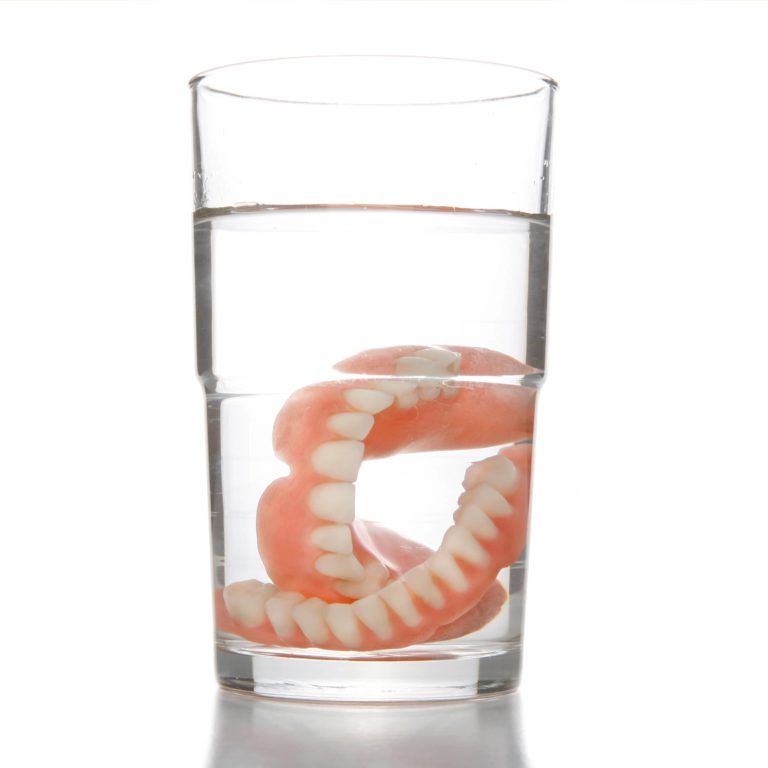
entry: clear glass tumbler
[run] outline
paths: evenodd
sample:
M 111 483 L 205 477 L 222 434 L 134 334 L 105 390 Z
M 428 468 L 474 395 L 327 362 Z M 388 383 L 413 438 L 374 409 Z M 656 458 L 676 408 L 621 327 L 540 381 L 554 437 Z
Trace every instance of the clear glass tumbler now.
M 521 68 L 483 62 L 413 57 L 341 56 L 267 60 L 218 68 L 192 79 L 195 141 L 195 250 L 198 364 L 207 404 L 217 663 L 222 686 L 273 696 L 330 700 L 393 701 L 464 698 L 516 688 L 519 677 L 535 397 L 544 372 L 548 255 L 549 151 L 554 81 Z

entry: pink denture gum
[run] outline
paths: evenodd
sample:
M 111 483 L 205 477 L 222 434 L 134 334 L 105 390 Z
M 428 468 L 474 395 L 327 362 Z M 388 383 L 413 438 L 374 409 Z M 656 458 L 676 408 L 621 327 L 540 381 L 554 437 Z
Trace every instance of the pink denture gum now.
M 275 454 L 290 466 L 290 475 L 276 480 L 264 491 L 257 508 L 257 539 L 259 552 L 272 583 L 250 580 L 233 583 L 215 593 L 217 628 L 260 644 L 362 651 L 402 647 L 422 642 L 460 637 L 481 628 L 499 612 L 507 596 L 496 574 L 520 558 L 526 539 L 535 390 L 514 384 L 450 381 L 456 375 L 525 375 L 536 371 L 502 353 L 477 348 L 404 346 L 366 351 L 335 366 L 340 371 L 386 377 L 336 381 L 307 386 L 291 395 L 276 418 L 273 435 Z M 407 452 L 473 448 L 507 445 L 467 469 L 453 521 L 436 552 L 385 528 L 356 518 L 355 483 L 362 460 Z

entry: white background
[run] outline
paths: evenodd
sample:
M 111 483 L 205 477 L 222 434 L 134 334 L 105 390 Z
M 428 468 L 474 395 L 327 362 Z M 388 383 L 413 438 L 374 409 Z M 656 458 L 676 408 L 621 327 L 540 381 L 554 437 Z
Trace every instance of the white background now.
M 189 76 L 214 65 L 270 56 L 334 53 L 408 53 L 498 60 L 544 71 L 559 80 L 554 149 L 553 256 L 548 378 L 540 404 L 524 683 L 507 730 L 469 713 L 481 766 L 766 766 L 766 539 L 766 330 L 768 119 L 766 96 L 768 9 L 765 3 L 290 2 L 198 3 L 5 2 L 0 7 L 0 172 L 4 531 L 2 542 L 3 615 L 0 688 L 4 709 L 0 752 L 6 765 L 293 766 L 342 764 L 322 717 L 291 705 L 248 710 L 239 724 L 226 723 L 227 702 L 216 699 L 210 639 L 206 469 L 202 396 L 194 374 Z M 393 714 L 375 740 L 376 765 L 461 766 L 461 727 L 445 727 L 452 711 L 436 709 L 431 723 Z M 416 758 L 402 739 L 404 722 L 420 723 L 443 747 Z M 348 736 L 365 755 L 371 714 L 359 710 Z M 265 723 L 276 737 L 272 743 L 250 733 Z

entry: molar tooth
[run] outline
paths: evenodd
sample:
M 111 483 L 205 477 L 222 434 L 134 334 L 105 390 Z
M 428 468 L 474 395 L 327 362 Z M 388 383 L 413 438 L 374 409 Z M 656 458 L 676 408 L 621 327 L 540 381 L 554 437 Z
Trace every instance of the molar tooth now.
M 388 576 L 388 571 L 380 562 L 374 561 L 365 566 L 365 578 L 361 581 L 357 582 L 343 581 L 338 581 L 334 583 L 334 589 L 340 594 L 354 599 L 363 598 L 378 591 L 382 587 Z
M 392 582 L 384 588 L 378 593 L 381 598 L 403 622 L 406 626 L 413 627 L 418 625 L 421 621 L 421 617 L 412 600 L 409 591 L 400 580 Z
M 488 483 L 505 496 L 514 491 L 518 483 L 519 473 L 513 461 L 501 455 L 497 455 L 472 464 L 467 471 L 463 484 L 464 488 L 469 490 L 481 483 Z
M 228 612 L 234 620 L 247 627 L 256 627 L 262 624 L 265 618 L 264 606 L 266 601 L 277 591 L 274 585 L 263 583 L 257 580 L 248 580 L 230 584 L 224 588 L 223 593 L 224 602 Z
M 352 609 L 363 624 L 376 634 L 379 639 L 386 640 L 392 636 L 392 631 L 387 608 L 385 604 L 378 595 L 374 594 L 357 601 L 352 604 Z
M 365 570 L 359 561 L 354 555 L 348 554 L 342 554 L 331 553 L 322 555 L 315 560 L 315 567 L 317 571 L 326 576 L 334 578 L 358 582 L 362 581 L 365 577 Z
M 350 523 L 354 521 L 355 515 L 355 486 L 351 483 L 338 482 L 318 484 L 311 489 L 308 495 L 308 505 L 311 512 L 318 518 L 338 523 Z
M 417 384 L 411 381 L 392 379 L 377 381 L 375 387 L 379 390 L 393 395 L 398 396 L 414 392 L 417 388 Z
M 460 365 L 461 355 L 450 350 L 438 347 L 429 347 L 416 352 L 415 355 L 421 357 L 439 364 L 448 372 L 454 374 L 458 374 Z
M 506 516 L 512 513 L 513 509 L 501 493 L 490 484 L 484 482 L 476 485 L 464 493 L 459 498 L 459 504 L 465 506 L 475 505 L 480 507 L 484 512 L 493 517 L 502 516 Z
M 446 601 L 444 596 L 440 590 L 435 584 L 431 575 L 424 565 L 419 565 L 404 574 L 402 580 L 412 592 L 422 599 L 431 607 L 438 610 L 444 607 Z
M 441 546 L 453 555 L 471 564 L 478 566 L 485 566 L 490 560 L 490 555 L 466 528 L 457 526 L 452 526 L 447 531 L 445 535 Z
M 453 590 L 459 592 L 465 592 L 469 585 L 465 575 L 450 552 L 441 548 L 428 558 L 425 564 L 427 568 L 441 579 Z
M 329 632 L 324 615 L 326 604 L 323 600 L 313 597 L 294 606 L 292 616 L 304 634 L 313 644 L 318 645 L 325 643 L 329 638 Z
M 379 381 L 375 385 L 377 389 L 388 393 L 394 395 L 400 408 L 409 408 L 414 406 L 418 403 L 417 384 L 410 381 L 392 379 Z
M 441 387 L 435 386 L 422 385 L 418 387 L 418 393 L 420 398 L 429 401 L 437 399 L 440 395 Z
M 418 394 L 414 391 L 409 393 L 404 394 L 397 397 L 398 406 L 403 409 L 407 409 L 413 407 L 418 404 L 419 400 Z
M 338 480 L 354 482 L 357 476 L 364 452 L 364 443 L 353 440 L 339 440 L 323 443 L 317 447 L 312 455 L 312 465 L 319 474 Z
M 296 628 L 296 623 L 292 615 L 293 608 L 306 598 L 302 594 L 294 592 L 281 592 L 265 602 L 265 612 L 276 633 L 281 639 L 285 639 L 292 635 Z
M 372 414 L 376 414 L 391 406 L 394 401 L 394 396 L 388 393 L 372 389 L 353 388 L 345 391 L 343 394 L 347 403 L 357 410 Z
M 440 364 L 434 361 L 426 359 L 422 357 L 410 356 L 402 356 L 395 361 L 395 372 L 399 375 L 439 377 L 445 376 L 448 371 Z
M 441 388 L 441 395 L 446 399 L 451 400 L 458 396 L 460 391 L 459 387 L 453 386 L 448 383 L 444 383 Z
M 363 440 L 369 433 L 374 423 L 374 419 L 372 415 L 368 413 L 357 412 L 353 413 L 342 412 L 331 416 L 327 419 L 327 425 L 330 430 L 340 436 L 357 440 Z
M 331 631 L 342 644 L 349 648 L 355 648 L 359 647 L 362 641 L 358 619 L 354 612 L 349 604 L 339 603 L 328 604 L 325 610 L 325 619 Z
M 491 519 L 482 508 L 473 504 L 460 507 L 454 515 L 457 524 L 465 528 L 477 537 L 483 539 L 487 540 L 495 538 L 498 534 L 498 530 Z
M 353 550 L 351 531 L 347 525 L 339 524 L 333 525 L 320 525 L 313 530 L 310 536 L 310 542 L 320 549 L 330 552 L 342 554 L 351 554 Z

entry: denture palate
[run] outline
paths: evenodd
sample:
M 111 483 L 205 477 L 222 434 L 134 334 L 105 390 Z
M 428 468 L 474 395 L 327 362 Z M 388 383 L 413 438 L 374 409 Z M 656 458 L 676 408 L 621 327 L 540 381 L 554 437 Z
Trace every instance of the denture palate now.
M 361 359 L 390 378 L 332 382 L 306 387 L 291 396 L 276 419 L 273 438 L 276 455 L 291 466 L 291 475 L 271 483 L 258 503 L 257 522 L 259 550 L 273 584 L 251 580 L 230 585 L 217 595 L 218 628 L 262 643 L 347 649 L 397 647 L 426 639 L 433 634 L 455 637 L 483 626 L 499 609 L 506 595 L 494 575 L 518 557 L 525 541 L 530 446 L 516 444 L 468 468 L 454 523 L 436 552 L 386 529 L 355 519 L 355 483 L 363 458 L 383 457 L 397 452 L 497 445 L 531 437 L 534 393 L 526 388 L 484 383 L 462 387 L 454 387 L 448 379 L 463 371 L 460 349 L 403 347 L 369 351 L 338 365 L 353 372 Z M 522 364 L 497 352 L 464 348 L 471 372 L 521 369 Z

